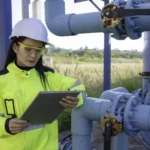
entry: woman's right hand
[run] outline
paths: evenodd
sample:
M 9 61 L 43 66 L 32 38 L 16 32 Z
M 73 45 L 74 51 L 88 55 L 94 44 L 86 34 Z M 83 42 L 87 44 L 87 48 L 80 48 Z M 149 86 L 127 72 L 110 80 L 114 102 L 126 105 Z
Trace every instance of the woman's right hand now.
M 24 120 L 20 120 L 19 118 L 13 118 L 15 119 L 10 119 L 9 122 L 9 129 L 12 134 L 16 134 L 21 132 L 30 125 L 31 125 L 31 124 Z

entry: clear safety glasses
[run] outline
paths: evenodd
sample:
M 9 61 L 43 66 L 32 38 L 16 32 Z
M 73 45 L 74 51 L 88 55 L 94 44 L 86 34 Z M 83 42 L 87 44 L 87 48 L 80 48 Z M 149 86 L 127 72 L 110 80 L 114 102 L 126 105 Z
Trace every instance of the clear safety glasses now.
M 27 45 L 20 42 L 18 42 L 19 45 L 27 51 L 25 52 L 29 52 L 28 53 L 32 51 L 32 50 L 36 50 L 34 51 L 39 54 L 43 54 L 45 52 L 46 48 L 44 47 L 36 47 Z

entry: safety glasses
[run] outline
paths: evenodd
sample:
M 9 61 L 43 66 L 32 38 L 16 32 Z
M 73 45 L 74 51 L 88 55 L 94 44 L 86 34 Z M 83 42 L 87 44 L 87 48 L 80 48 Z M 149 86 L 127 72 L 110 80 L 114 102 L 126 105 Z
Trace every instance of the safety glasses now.
M 36 47 L 27 45 L 20 42 L 18 42 L 19 45 L 26 49 L 30 50 L 35 49 L 33 50 L 44 51 L 47 49 L 44 47 Z

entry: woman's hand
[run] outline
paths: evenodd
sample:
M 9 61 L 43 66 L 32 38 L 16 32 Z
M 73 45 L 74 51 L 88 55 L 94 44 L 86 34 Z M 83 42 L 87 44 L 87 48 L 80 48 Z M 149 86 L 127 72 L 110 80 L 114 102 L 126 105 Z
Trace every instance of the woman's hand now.
M 79 101 L 80 100 L 76 97 L 67 96 L 67 97 L 62 99 L 60 102 L 61 105 L 66 108 L 75 108 L 77 105 Z
M 10 119 L 9 124 L 9 129 L 12 134 L 20 133 L 21 132 L 31 124 L 27 122 L 28 121 L 17 119 L 19 118 L 13 118 L 15 119 Z

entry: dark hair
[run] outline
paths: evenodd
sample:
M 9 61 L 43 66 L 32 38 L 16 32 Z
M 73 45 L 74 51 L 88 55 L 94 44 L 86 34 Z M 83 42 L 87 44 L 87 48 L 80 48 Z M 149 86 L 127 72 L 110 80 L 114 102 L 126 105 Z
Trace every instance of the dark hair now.
M 12 48 L 14 43 L 16 43 L 24 41 L 26 37 L 18 37 L 20 38 L 15 37 L 13 38 L 12 38 L 8 51 L 8 53 L 6 59 L 5 66 L 4 66 L 5 68 L 12 62 L 16 59 L 16 54 L 13 50 L 13 48 Z M 46 81 L 47 81 L 46 77 L 44 73 L 45 69 L 54 72 L 54 70 L 43 65 L 42 56 L 41 56 L 39 60 L 35 66 L 35 68 L 39 74 L 41 82 L 45 90 L 47 89 L 46 85 Z M 44 45 L 45 45 L 44 41 L 43 44 Z M 48 84 L 47 84 L 48 86 L 50 85 Z

